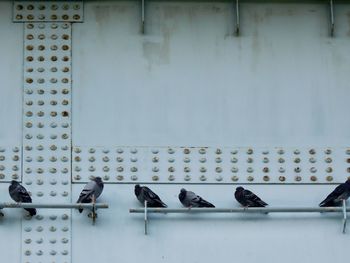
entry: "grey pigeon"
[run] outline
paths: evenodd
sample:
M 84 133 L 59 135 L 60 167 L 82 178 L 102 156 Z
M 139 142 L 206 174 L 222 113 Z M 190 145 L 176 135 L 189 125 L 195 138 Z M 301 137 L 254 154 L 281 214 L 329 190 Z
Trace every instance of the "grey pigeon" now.
M 189 191 L 185 190 L 187 189 L 182 188 L 178 197 L 179 197 L 180 202 L 186 207 L 203 207 L 214 208 L 215 206 L 194 193 L 195 192 Z
M 138 183 L 135 187 L 134 192 L 138 200 L 144 205 L 144 202 L 147 201 L 147 206 L 150 207 L 167 207 L 167 205 L 163 202 L 162 201 L 159 196 L 152 191 L 152 190 L 145 186 L 140 186 Z
M 339 185 L 318 205 L 321 207 L 327 207 L 338 206 L 342 205 L 342 200 L 346 200 L 349 198 L 350 194 L 350 180 L 349 178 L 346 182 Z
M 86 185 L 80 194 L 79 198 L 77 201 L 77 203 L 91 203 L 93 200 L 93 196 L 95 199 L 95 200 L 100 196 L 103 190 L 104 186 L 103 182 L 101 178 L 102 177 L 96 177 Z M 80 208 L 79 211 L 80 213 L 84 210 Z
M 32 200 L 29 194 L 25 188 L 16 181 L 14 179 L 12 182 L 11 180 L 11 184 L 9 187 L 9 193 L 11 197 L 15 202 L 24 203 L 32 203 Z M 32 216 L 36 215 L 36 209 L 34 208 L 25 208 L 25 210 L 29 212 L 30 216 Z
M 246 207 L 264 207 L 268 205 L 268 204 L 263 201 L 256 195 L 252 192 L 242 187 L 237 187 L 234 195 L 235 195 L 236 200 L 242 205 Z

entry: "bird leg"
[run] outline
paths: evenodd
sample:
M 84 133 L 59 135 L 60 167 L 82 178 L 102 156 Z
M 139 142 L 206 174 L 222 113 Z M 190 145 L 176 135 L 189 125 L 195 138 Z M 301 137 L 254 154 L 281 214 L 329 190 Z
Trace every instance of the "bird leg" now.
M 89 217 L 93 218 L 92 219 L 92 223 L 95 224 L 95 223 L 97 216 L 95 204 L 96 204 L 96 199 L 95 195 L 92 195 L 92 198 L 91 198 L 93 206 L 92 209 L 91 214 L 90 212 Z
M 0 217 L 4 217 L 4 215 L 2 211 L 1 210 L 3 209 L 0 209 Z

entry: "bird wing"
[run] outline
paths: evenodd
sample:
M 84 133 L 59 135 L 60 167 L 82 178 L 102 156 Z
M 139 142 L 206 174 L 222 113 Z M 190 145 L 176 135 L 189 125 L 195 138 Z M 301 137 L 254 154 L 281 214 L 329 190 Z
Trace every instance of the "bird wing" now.
M 144 198 L 150 205 L 151 206 L 159 206 L 166 207 L 166 203 L 165 205 L 161 200 L 159 196 L 150 189 L 147 187 L 143 187 L 143 189 L 142 193 Z
M 263 201 L 256 195 L 252 192 L 246 189 L 244 190 L 243 191 L 243 195 L 244 197 L 250 205 L 255 205 L 259 204 L 262 205 L 266 205 L 268 204 Z
M 335 199 L 336 199 L 346 191 L 346 188 L 344 184 L 341 184 L 335 188 L 319 205 L 320 206 L 326 205 L 327 203 L 335 201 Z
M 32 201 L 32 200 L 29 194 L 25 188 L 23 186 L 19 185 L 18 186 L 16 189 L 18 195 L 20 199 L 20 202 L 27 203 L 31 203 Z
M 96 184 L 93 180 L 86 185 L 80 194 L 79 198 L 77 202 L 78 203 L 89 201 L 91 201 L 91 198 L 95 191 Z

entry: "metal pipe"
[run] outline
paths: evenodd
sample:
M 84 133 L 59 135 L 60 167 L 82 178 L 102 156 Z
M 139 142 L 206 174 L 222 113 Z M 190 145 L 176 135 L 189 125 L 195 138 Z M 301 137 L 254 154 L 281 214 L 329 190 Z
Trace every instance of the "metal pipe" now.
M 240 30 L 240 20 L 239 5 L 239 0 L 236 0 L 236 18 L 235 33 L 238 37 L 239 36 Z
M 335 36 L 334 35 L 334 30 L 335 26 L 334 19 L 334 13 L 333 0 L 330 0 L 330 21 L 331 19 L 330 24 L 331 22 L 330 28 L 331 26 L 330 31 L 331 37 Z
M 91 209 L 94 207 L 97 209 L 104 209 L 109 208 L 109 205 L 105 203 L 95 203 L 97 204 L 87 203 L 61 204 L 57 204 L 39 203 L 41 204 L 35 203 L 8 203 L 4 202 L 6 203 L 0 203 L 0 209 L 7 208 L 38 208 L 42 209 L 42 208 L 63 209 L 77 209 L 81 208 L 86 209 Z
M 265 208 L 251 207 L 247 208 L 244 207 L 240 208 L 148 208 L 146 213 L 165 213 L 163 214 L 170 213 L 309 213 L 330 212 L 343 212 L 344 207 L 285 207 Z M 146 211 L 142 208 L 133 208 L 128 210 L 131 213 L 143 213 Z M 350 207 L 345 209 L 345 211 L 350 212 Z
M 347 216 L 346 200 L 342 200 L 342 204 L 343 204 L 342 208 L 343 214 L 343 233 L 346 233 Z
M 145 0 L 141 0 L 141 31 L 143 35 L 145 32 Z
M 147 235 L 148 231 L 148 216 L 147 212 L 148 212 L 147 202 L 145 199 L 144 204 L 144 222 L 145 226 L 144 229 L 144 234 Z

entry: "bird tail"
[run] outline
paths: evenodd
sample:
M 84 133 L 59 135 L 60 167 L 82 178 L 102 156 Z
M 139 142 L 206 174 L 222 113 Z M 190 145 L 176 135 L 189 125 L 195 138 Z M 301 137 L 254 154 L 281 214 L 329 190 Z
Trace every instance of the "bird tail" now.
M 199 207 L 202 207 L 215 208 L 215 206 L 209 202 L 205 200 L 201 199 L 199 203 Z
M 260 207 L 264 207 L 268 205 L 268 204 L 261 200 L 257 203 L 260 205 L 262 206 Z
M 28 209 L 24 209 L 29 212 L 30 216 L 33 216 L 37 214 L 37 212 L 35 208 L 26 208 Z

